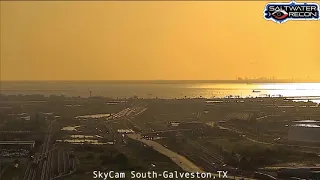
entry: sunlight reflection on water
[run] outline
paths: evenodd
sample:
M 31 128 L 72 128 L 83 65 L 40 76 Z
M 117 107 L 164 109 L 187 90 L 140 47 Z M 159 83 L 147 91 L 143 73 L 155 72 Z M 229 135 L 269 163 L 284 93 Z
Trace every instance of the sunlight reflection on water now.
M 155 97 L 167 99 L 178 98 L 183 98 L 185 97 L 190 98 L 201 97 L 205 98 L 220 97 L 225 97 L 231 95 L 236 96 L 247 97 L 249 96 L 253 97 L 269 95 L 274 96 L 282 95 L 283 96 L 320 96 L 320 83 L 255 83 L 251 84 L 241 83 L 167 83 L 132 83 L 127 84 L 115 83 L 115 84 L 103 82 L 64 82 L 66 83 L 58 82 L 50 83 L 50 84 L 43 82 L 35 82 L 26 84 L 20 83 L 11 83 L 3 82 L 1 88 L 1 93 L 6 94 L 40 94 L 48 96 L 54 94 L 59 95 L 88 97 L 91 89 L 93 96 L 103 96 L 113 98 L 127 98 L 135 96 L 142 98 L 155 98 Z

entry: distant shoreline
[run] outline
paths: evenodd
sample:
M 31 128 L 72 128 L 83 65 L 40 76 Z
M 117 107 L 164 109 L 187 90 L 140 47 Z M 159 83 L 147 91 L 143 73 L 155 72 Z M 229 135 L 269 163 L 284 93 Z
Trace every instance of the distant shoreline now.
M 249 84 L 270 83 L 320 83 L 320 79 L 319 81 L 311 80 L 294 80 L 296 81 L 288 80 L 263 80 L 257 79 L 255 80 L 0 80 L 0 83 L 60 83 L 92 83 L 97 83 L 97 82 L 113 84 L 183 84 L 204 83 L 233 83 Z

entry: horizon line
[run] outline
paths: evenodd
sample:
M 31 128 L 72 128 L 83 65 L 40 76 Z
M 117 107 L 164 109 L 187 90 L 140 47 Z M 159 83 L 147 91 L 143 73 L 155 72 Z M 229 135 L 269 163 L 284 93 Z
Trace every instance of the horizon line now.
M 145 82 L 149 81 L 159 82 L 163 81 L 167 82 L 180 81 L 199 81 L 197 82 L 206 81 L 206 82 L 213 81 L 222 81 L 245 82 L 283 82 L 283 81 L 295 83 L 296 82 L 319 82 L 320 84 L 320 80 L 316 80 L 306 79 L 308 80 L 302 79 L 293 79 L 295 80 L 289 79 L 240 79 L 242 80 L 234 79 L 206 79 L 188 80 L 176 79 L 172 80 L 162 79 L 155 79 L 143 80 L 139 79 L 133 80 L 128 80 L 124 79 L 118 80 L 115 79 L 111 80 L 78 80 L 80 79 L 74 80 L 1 80 L 0 78 L 0 82 L 67 82 L 74 81 L 72 82 L 89 81 L 106 81 L 117 82 L 115 81 L 122 82 L 132 82 L 136 81 Z

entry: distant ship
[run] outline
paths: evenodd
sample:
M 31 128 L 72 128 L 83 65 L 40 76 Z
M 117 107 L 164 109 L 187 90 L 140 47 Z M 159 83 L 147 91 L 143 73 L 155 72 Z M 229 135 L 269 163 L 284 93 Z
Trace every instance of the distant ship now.
M 262 92 L 259 90 L 254 90 L 251 92 L 255 93 Z

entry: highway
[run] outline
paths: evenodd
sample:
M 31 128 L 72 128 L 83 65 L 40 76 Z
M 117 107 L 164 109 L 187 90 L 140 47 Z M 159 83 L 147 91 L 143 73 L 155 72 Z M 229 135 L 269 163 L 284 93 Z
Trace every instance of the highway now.
M 74 172 L 76 170 L 75 165 L 74 159 L 70 159 L 69 157 L 69 153 L 64 151 L 62 151 L 55 146 L 52 146 L 51 142 L 51 138 L 52 124 L 55 122 L 53 121 L 49 124 L 48 128 L 42 148 L 40 153 L 39 156 L 34 159 L 33 164 L 29 163 L 24 180 L 49 180 L 59 178 Z M 54 169 L 57 169 L 58 174 L 54 174 Z M 57 165 L 53 162 L 57 161 Z
M 131 107 L 129 107 L 117 113 L 111 114 L 107 119 L 115 120 L 123 118 L 125 116 L 129 117 L 133 117 L 138 115 L 143 112 L 147 109 L 146 104 L 137 104 L 139 105 L 135 105 Z
M 53 176 L 50 180 L 58 179 L 66 176 L 70 175 L 76 171 L 75 159 L 71 159 L 69 156 L 70 154 L 64 151 L 63 150 L 60 154 L 58 150 L 58 175 L 54 177 Z M 63 166 L 60 166 L 61 162 L 59 164 L 60 158 L 62 158 L 63 164 Z M 62 157 L 59 156 L 61 155 Z
M 23 175 L 23 180 L 50 180 L 65 176 L 75 171 L 75 160 L 69 158 L 69 154 L 56 148 L 52 146 L 51 142 L 52 132 L 52 125 L 54 121 L 52 121 L 48 126 L 47 130 L 43 133 L 44 137 L 44 141 L 42 145 L 41 149 L 39 153 L 35 155 L 34 159 L 28 163 L 24 176 Z M 110 115 L 107 119 L 106 124 L 116 122 L 119 120 L 121 120 L 129 125 L 130 124 L 136 131 L 141 131 L 140 127 L 132 121 L 132 117 L 133 118 L 138 115 L 147 110 L 147 103 L 137 103 L 119 112 Z M 109 130 L 113 131 L 111 127 L 107 126 Z M 52 172 L 53 169 L 57 169 L 56 171 Z M 53 163 L 57 160 L 57 164 Z M 31 132 L 25 132 L 28 133 L 33 133 Z
M 168 157 L 185 171 L 190 172 L 205 172 L 205 171 L 183 156 L 178 154 L 179 153 L 174 152 L 158 143 L 154 141 L 150 140 L 143 139 L 140 134 L 127 134 L 128 137 L 135 140 L 139 141 L 149 146 L 153 147 L 153 149 L 164 155 Z M 249 178 L 236 177 L 232 176 L 232 178 L 230 177 L 227 179 L 235 179 L 240 180 L 238 179 L 250 180 L 254 180 Z M 212 173 L 211 173 L 213 176 L 218 177 L 218 174 Z
M 116 122 L 120 120 L 124 120 L 130 124 L 135 130 L 141 132 L 142 130 L 137 124 L 132 121 L 132 119 L 136 116 L 140 114 L 146 110 L 147 110 L 147 104 L 142 103 L 140 104 L 134 105 L 131 107 L 129 107 L 121 111 L 110 115 L 107 119 L 109 121 L 106 121 L 107 124 L 110 123 Z M 108 125 L 107 127 L 110 131 L 114 131 Z M 126 127 L 128 127 L 127 124 Z
M 28 163 L 23 179 L 24 180 L 45 180 L 49 179 L 49 169 L 52 157 L 52 153 L 51 149 L 49 152 L 51 137 L 51 135 L 52 125 L 54 121 L 51 121 L 48 127 L 47 132 L 48 132 L 45 136 L 45 140 L 44 140 L 39 156 L 34 158 L 33 162 Z
M 189 131 L 193 129 L 191 129 L 165 130 L 146 132 L 142 132 L 143 130 L 135 123 L 130 119 L 132 119 L 137 115 L 143 112 L 147 109 L 146 106 L 138 105 L 139 106 L 134 106 L 130 108 L 127 108 L 113 115 L 113 120 L 118 119 L 123 119 L 130 123 L 136 129 L 141 133 L 144 134 L 148 134 L 152 133 L 152 134 L 156 133 L 175 132 Z M 206 166 L 206 169 L 211 170 L 217 166 L 221 166 L 224 164 L 223 159 L 221 156 L 212 152 L 206 148 L 195 142 L 187 138 L 186 143 L 196 149 L 196 151 L 201 151 L 203 155 L 204 156 L 197 158 L 199 159 L 200 158 L 202 162 L 202 164 Z M 197 117 L 201 117 L 201 113 L 197 113 Z M 185 157 L 187 157 L 191 156 L 191 154 L 187 154 L 189 155 Z M 127 126 L 126 123 L 125 126 Z M 212 165 L 215 164 L 214 166 Z
M 203 154 L 201 156 L 197 156 L 192 153 L 184 153 L 184 152 L 180 155 L 176 153 L 171 151 L 160 144 L 154 141 L 143 139 L 141 134 L 135 134 L 127 134 L 128 137 L 142 142 L 152 147 L 159 152 L 169 157 L 177 164 L 183 169 L 187 171 L 193 171 L 204 172 L 202 169 L 192 163 L 192 162 L 185 158 L 186 157 L 198 164 L 203 168 L 204 168 L 206 172 L 211 172 L 221 169 L 224 164 L 223 157 L 213 152 L 194 141 L 186 138 L 186 143 L 192 147 L 193 147 L 195 151 L 199 151 Z M 137 125 L 131 120 L 137 115 L 141 113 L 147 109 L 143 106 L 133 106 L 117 113 L 115 115 L 113 119 L 123 119 L 130 123 L 130 124 L 141 132 L 144 131 Z M 156 133 L 173 132 L 177 131 L 181 134 L 180 132 L 185 131 L 189 131 L 193 129 L 176 129 L 174 130 L 165 130 L 159 131 L 143 132 L 143 134 Z M 198 112 L 197 117 L 199 117 L 202 115 Z M 126 128 L 128 126 L 125 124 Z M 239 177 L 235 179 L 240 179 Z
M 38 178 L 40 175 L 40 179 L 38 180 L 47 180 L 49 176 L 49 174 L 48 173 L 51 165 L 52 153 L 48 151 L 50 147 L 51 138 L 51 134 L 47 134 L 46 137 L 42 151 L 42 153 L 44 157 L 40 159 L 38 164 L 39 164 L 38 170 L 39 170 L 38 174 Z M 52 125 L 53 122 L 51 122 L 48 128 L 48 132 L 51 133 Z
M 154 148 L 158 152 L 167 156 L 184 170 L 190 172 L 203 172 L 199 167 L 195 165 L 190 161 L 184 157 L 166 148 L 160 144 L 154 141 L 144 139 L 138 134 L 127 134 L 128 137 L 132 139 L 137 140 L 144 143 L 145 144 Z
M 135 105 L 131 107 L 129 107 L 119 112 L 112 114 L 108 117 L 105 119 L 110 120 L 117 120 L 121 119 L 126 116 L 129 117 L 133 117 L 138 115 L 147 109 L 146 106 L 146 104 L 138 104 L 140 105 Z M 110 122 L 109 120 L 108 122 Z
M 186 139 L 186 142 L 190 145 L 199 150 L 205 155 L 208 157 L 202 159 L 206 159 L 212 162 L 211 164 L 214 163 L 218 165 L 222 165 L 224 164 L 223 159 L 223 157 L 215 153 L 214 153 L 206 148 L 202 146 L 196 142 L 189 139 Z
M 217 168 L 213 162 L 211 162 L 208 160 L 202 157 L 200 157 L 192 153 L 187 153 L 185 152 L 181 154 L 189 159 L 193 162 L 197 164 L 201 167 L 206 171 L 210 172 L 211 171 L 217 170 Z
M 123 122 L 127 122 L 139 132 L 139 134 L 136 133 L 132 134 L 127 134 L 128 137 L 142 142 L 152 147 L 156 150 L 165 155 L 169 157 L 177 164 L 183 169 L 187 171 L 194 171 L 203 172 L 204 169 L 207 172 L 212 172 L 216 170 L 222 169 L 226 169 L 228 167 L 223 167 L 224 164 L 223 157 L 213 152 L 194 141 L 186 138 L 186 143 L 192 147 L 195 152 L 200 151 L 202 155 L 200 156 L 192 153 L 188 153 L 182 152 L 181 155 L 171 151 L 160 144 L 156 142 L 149 140 L 143 139 L 141 134 L 159 133 L 172 132 L 176 132 L 180 133 L 184 131 L 189 131 L 193 129 L 182 129 L 166 130 L 154 131 L 143 132 L 144 130 L 137 125 L 132 119 L 136 116 L 143 112 L 147 109 L 146 106 L 140 105 L 134 105 L 114 114 L 112 114 L 107 123 L 111 123 L 120 120 L 126 120 Z M 189 159 L 196 163 L 200 165 L 203 169 L 203 170 L 194 164 L 188 160 Z M 127 123 L 123 123 L 126 128 L 129 128 Z M 197 116 L 198 118 L 202 115 L 198 112 Z M 240 179 L 238 176 L 236 179 Z M 188 159 L 184 158 L 187 157 Z

